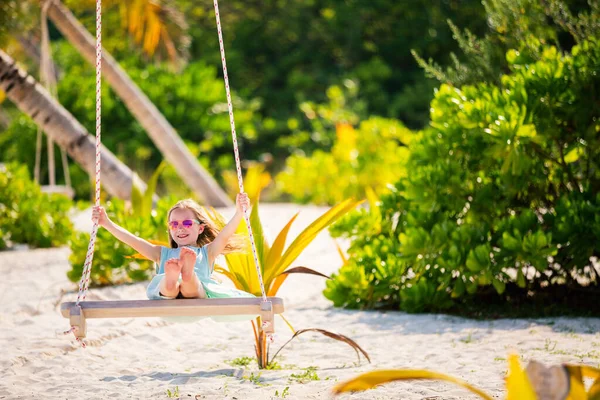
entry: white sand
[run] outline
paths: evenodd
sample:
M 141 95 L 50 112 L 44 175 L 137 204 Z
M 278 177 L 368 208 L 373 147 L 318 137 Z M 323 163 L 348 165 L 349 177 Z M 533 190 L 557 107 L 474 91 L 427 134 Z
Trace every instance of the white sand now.
M 354 351 L 345 345 L 317 334 L 308 333 L 298 338 L 285 348 L 278 360 L 286 369 L 260 372 L 254 362 L 245 368 L 230 365 L 231 359 L 253 356 L 253 337 L 250 322 L 220 323 L 206 320 L 192 324 L 171 324 L 158 319 L 88 320 L 88 348 L 82 349 L 73 338 L 59 334 L 68 328 L 68 321 L 60 316 L 57 305 L 61 290 L 74 290 L 74 285 L 67 280 L 69 249 L 50 249 L 0 252 L 0 298 L 4 305 L 0 313 L 0 399 L 129 399 L 168 398 L 167 391 L 178 392 L 181 399 L 257 399 L 280 398 L 285 390 L 288 399 L 328 399 L 333 384 L 362 372 L 385 368 L 425 368 L 447 373 L 470 382 L 498 398 L 504 398 L 503 383 L 508 352 L 517 351 L 525 360 L 536 359 L 547 364 L 567 362 L 600 366 L 600 319 L 562 318 L 531 320 L 501 320 L 480 322 L 442 315 L 410 315 L 399 312 L 363 312 L 334 309 L 322 295 L 323 278 L 305 276 L 291 276 L 279 292 L 286 305 L 286 316 L 296 329 L 318 327 L 342 333 L 356 340 L 370 355 L 373 363 L 358 362 Z M 414 381 L 389 384 L 366 392 L 340 396 L 341 399 L 468 399 L 477 397 L 449 383 Z M 261 216 L 273 237 L 296 211 L 302 210 L 290 237 L 296 234 L 323 212 L 324 208 L 289 205 L 262 205 Z M 330 237 L 324 231 L 294 264 L 311 267 L 328 274 L 337 271 L 341 262 Z M 144 299 L 146 283 L 90 291 L 87 299 Z M 291 335 L 289 329 L 277 318 L 278 335 L 271 348 L 274 353 Z M 291 374 L 301 374 L 310 366 L 315 366 L 318 379 L 299 383 Z M 88 215 L 76 219 L 79 228 L 88 229 Z M 74 300 L 76 293 L 71 292 L 61 300 Z M 258 384 L 249 378 L 259 375 Z

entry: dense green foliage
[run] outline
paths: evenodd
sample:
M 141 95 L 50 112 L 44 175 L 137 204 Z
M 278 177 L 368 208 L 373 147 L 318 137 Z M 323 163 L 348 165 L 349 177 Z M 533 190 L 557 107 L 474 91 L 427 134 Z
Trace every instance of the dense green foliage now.
M 28 244 L 34 247 L 51 247 L 65 244 L 72 231 L 72 225 L 68 217 L 68 213 L 73 203 L 66 196 L 42 193 L 40 187 L 31 180 L 27 170 L 24 166 L 15 164 L 0 164 L 0 250 L 7 248 L 10 243 Z
M 231 139 L 227 106 L 223 101 L 225 91 L 222 81 L 216 77 L 217 66 L 208 66 L 202 62 L 191 63 L 179 74 L 162 67 L 152 66 L 142 67 L 135 58 L 131 57 L 124 62 L 130 75 L 171 123 L 204 165 L 219 177 L 221 171 L 232 168 L 234 161 L 231 155 Z M 139 123 L 134 119 L 124 105 L 107 85 L 103 85 L 102 112 L 103 143 L 130 167 L 144 175 L 149 174 L 161 161 L 162 157 Z M 55 61 L 63 68 L 64 74 L 58 85 L 58 95 L 61 103 L 91 132 L 95 132 L 95 116 L 94 97 L 81 94 L 94 93 L 94 70 L 65 42 L 56 47 Z M 0 150 L 6 159 L 26 163 L 33 171 L 36 126 L 28 117 L 18 115 L 0 138 Z M 252 110 L 255 105 L 247 104 L 236 96 L 235 100 L 237 133 L 243 145 L 257 140 L 257 132 L 254 123 L 259 123 Z M 75 165 L 72 170 L 73 184 L 78 195 L 89 193 L 89 178 Z M 57 163 L 57 179 L 62 179 L 62 166 Z M 42 177 L 47 176 L 45 161 L 42 165 Z
M 410 143 L 409 175 L 398 182 L 390 194 L 382 196 L 380 205 L 353 213 L 333 228 L 333 235 L 352 237 L 349 262 L 329 284 L 325 294 L 337 305 L 352 307 L 398 307 L 410 311 L 446 309 L 465 296 L 492 288 L 501 296 L 510 284 L 532 291 L 560 284 L 570 287 L 589 284 L 598 286 L 600 273 L 591 264 L 590 257 L 599 257 L 600 227 L 600 98 L 600 42 L 591 36 L 564 56 L 554 47 L 540 46 L 538 61 L 523 57 L 516 50 L 506 53 L 511 73 L 503 76 L 499 85 L 482 84 L 457 88 L 442 84 L 431 103 L 431 126 Z
M 289 154 L 311 155 L 314 150 L 329 151 L 334 142 L 333 128 L 324 133 L 306 113 L 306 104 L 325 102 L 329 88 L 352 81 L 359 99 L 361 119 L 374 115 L 400 119 L 407 127 L 420 128 L 426 124 L 434 82 L 425 77 L 410 53 L 410 49 L 445 65 L 455 59 L 451 53 L 461 48 L 466 51 L 466 60 L 456 68 L 461 79 L 447 76 L 447 81 L 468 82 L 480 79 L 499 80 L 500 72 L 505 71 L 504 53 L 508 48 L 520 49 L 519 44 L 529 37 L 540 37 L 543 43 L 560 43 L 561 39 L 552 28 L 545 27 L 542 6 L 530 0 L 521 0 L 516 6 L 507 0 L 474 1 L 440 0 L 414 3 L 382 2 L 377 3 L 316 1 L 268 2 L 254 4 L 237 0 L 220 5 L 231 85 L 236 95 L 234 103 L 243 157 L 250 160 L 272 160 L 269 172 L 279 172 Z M 171 3 L 185 16 L 191 41 L 188 48 L 189 64 L 182 69 L 150 64 L 132 38 L 124 41 L 124 23 L 117 2 L 107 4 L 103 16 L 103 43 L 133 79 L 157 106 L 208 169 L 220 181 L 222 171 L 232 168 L 231 143 L 212 3 L 177 0 Z M 107 147 L 145 178 L 161 162 L 161 156 L 146 134 L 108 87 L 103 85 L 103 140 Z M 59 99 L 90 132 L 94 126 L 93 85 L 93 67 L 85 63 L 50 24 L 53 52 L 59 71 Z M 15 23 L 0 26 L 0 38 L 27 39 L 35 46 L 36 39 L 25 32 L 39 14 L 38 4 L 30 1 L 8 2 L 7 17 Z M 22 121 L 17 116 L 0 144 L 3 159 L 30 163 L 33 140 L 20 140 Z M 65 1 L 90 32 L 94 31 L 94 2 Z M 74 186 L 79 197 L 90 187 L 83 172 L 74 167 Z M 448 26 L 448 21 L 475 34 L 485 34 L 485 40 L 477 41 Z M 584 8 L 581 0 L 568 0 L 574 12 Z M 37 66 L 34 59 L 27 67 L 35 77 Z M 485 15 L 485 9 L 496 10 L 493 18 Z M 189 44 L 176 42 L 178 49 Z
M 484 10 L 479 0 L 445 0 L 400 2 L 394 1 L 364 2 L 353 0 L 341 2 L 328 0 L 284 1 L 267 0 L 257 3 L 242 1 L 229 1 L 219 5 L 232 87 L 237 88 L 245 98 L 261 98 L 264 104 L 263 113 L 277 121 L 278 129 L 273 139 L 288 132 L 286 120 L 297 113 L 297 105 L 305 101 L 323 101 L 326 89 L 348 78 L 357 80 L 369 112 L 382 116 L 399 118 L 411 127 L 422 127 L 427 121 L 427 106 L 431 97 L 432 84 L 426 80 L 410 54 L 411 48 L 444 62 L 449 61 L 449 52 L 458 48 L 447 23 L 448 18 L 478 34 L 485 30 Z M 187 15 L 193 40 L 190 49 L 191 57 L 205 59 L 212 65 L 220 64 L 215 29 L 215 18 L 211 2 L 199 3 L 186 0 L 177 0 L 178 7 Z
M 440 0 L 407 4 L 390 2 L 376 3 L 315 1 L 265 2 L 254 4 L 237 0 L 220 5 L 231 86 L 237 95 L 234 104 L 243 157 L 250 160 L 273 160 L 268 170 L 276 173 L 283 165 L 286 157 L 297 150 L 309 155 L 316 149 L 327 150 L 333 145 L 331 140 L 321 141 L 310 120 L 302 115 L 298 105 L 308 102 L 323 102 L 327 88 L 350 79 L 357 83 L 365 112 L 400 119 L 409 127 L 425 125 L 433 83 L 425 78 L 410 54 L 411 48 L 445 62 L 449 51 L 456 48 L 446 21 L 449 18 L 480 33 L 486 28 L 479 1 Z M 117 2 L 107 4 L 103 14 L 103 43 L 135 81 L 157 106 L 218 180 L 222 171 L 232 167 L 231 146 L 214 15 L 211 2 L 198 3 L 187 0 L 171 2 L 185 16 L 192 40 L 189 49 L 189 65 L 181 70 L 149 64 L 149 59 L 126 37 Z M 160 163 L 160 155 L 143 130 L 105 84 L 103 98 L 103 140 L 107 147 L 144 177 Z M 59 71 L 59 99 L 90 132 L 94 125 L 93 87 L 93 67 L 85 63 L 50 24 L 53 52 Z M 25 1 L 11 8 L 9 18 L 24 26 L 40 14 L 37 2 Z M 94 32 L 93 2 L 65 1 L 90 32 Z M 22 29 L 10 31 L 12 25 L 0 26 L 0 38 L 28 38 L 35 47 L 37 39 Z M 0 145 L 4 159 L 25 162 L 31 159 L 28 144 L 9 153 Z M 20 60 L 35 77 L 38 73 L 35 58 L 28 60 L 21 51 Z M 16 117 L 4 143 L 18 139 L 20 121 Z M 76 176 L 73 182 L 78 196 L 86 191 L 88 183 Z
M 33 19 L 29 14 L 33 5 L 25 1 L 17 0 L 5 0 L 0 2 L 0 47 L 5 47 L 11 40 L 9 33 L 12 32 L 23 32 L 24 30 L 31 29 L 33 24 Z

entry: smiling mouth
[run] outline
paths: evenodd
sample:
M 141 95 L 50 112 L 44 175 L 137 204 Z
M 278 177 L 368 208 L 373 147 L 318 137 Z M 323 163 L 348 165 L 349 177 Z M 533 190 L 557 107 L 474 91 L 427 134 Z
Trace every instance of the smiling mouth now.
M 175 236 L 179 239 L 184 239 L 188 237 L 190 235 L 188 234 L 182 234 Z

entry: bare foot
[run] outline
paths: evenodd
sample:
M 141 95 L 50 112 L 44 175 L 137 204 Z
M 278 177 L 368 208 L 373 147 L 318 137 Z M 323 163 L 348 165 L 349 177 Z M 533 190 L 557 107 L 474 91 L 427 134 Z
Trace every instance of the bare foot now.
M 182 295 L 186 298 L 206 298 L 207 296 L 203 287 L 195 273 L 194 268 L 197 257 L 196 252 L 186 247 L 181 248 L 179 262 L 181 269 L 182 281 L 179 289 Z
M 179 265 L 181 265 L 181 269 L 182 281 L 188 282 L 195 277 L 194 268 L 196 261 L 197 256 L 194 251 L 187 247 L 183 247 L 180 251 Z
M 181 271 L 181 266 L 179 260 L 175 258 L 172 258 L 167 261 L 165 265 L 165 271 L 164 286 L 165 290 L 170 294 L 164 293 L 163 294 L 168 296 L 175 291 L 175 297 L 178 293 L 178 282 Z

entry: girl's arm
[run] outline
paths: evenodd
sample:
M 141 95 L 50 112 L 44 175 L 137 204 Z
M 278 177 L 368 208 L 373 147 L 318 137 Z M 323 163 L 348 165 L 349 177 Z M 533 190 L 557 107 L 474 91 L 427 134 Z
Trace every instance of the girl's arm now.
M 161 250 L 159 246 L 152 244 L 145 240 L 134 235 L 125 229 L 116 224 L 109 219 L 104 208 L 100 206 L 101 207 L 94 207 L 92 214 L 92 220 L 98 222 L 98 224 L 106 229 L 120 241 L 128 245 L 147 258 L 158 263 L 160 259 Z
M 210 266 L 212 266 L 215 260 L 224 250 L 229 239 L 235 232 L 244 214 L 244 208 L 248 209 L 250 205 L 249 199 L 247 193 L 239 193 L 236 198 L 236 213 L 232 218 L 211 243 L 207 245 L 208 261 Z

